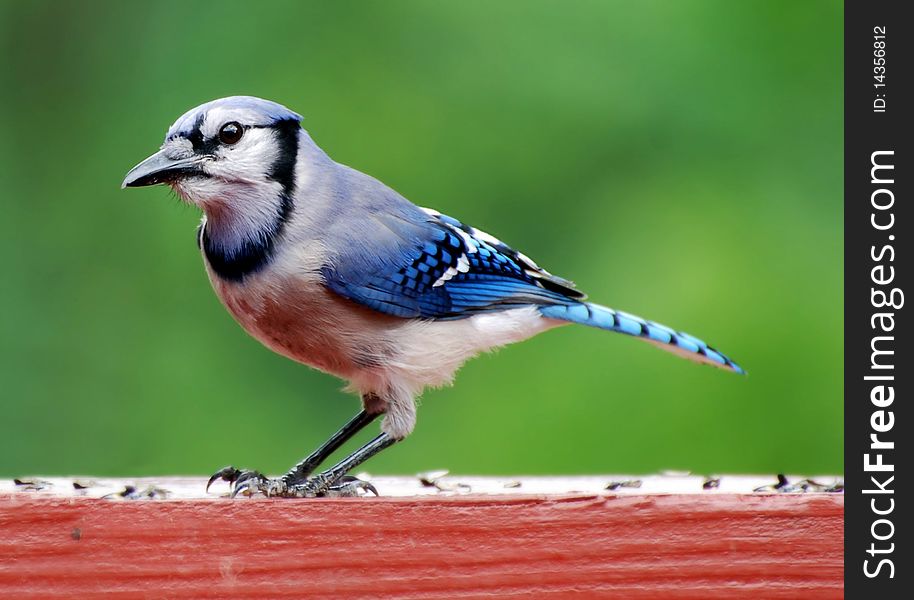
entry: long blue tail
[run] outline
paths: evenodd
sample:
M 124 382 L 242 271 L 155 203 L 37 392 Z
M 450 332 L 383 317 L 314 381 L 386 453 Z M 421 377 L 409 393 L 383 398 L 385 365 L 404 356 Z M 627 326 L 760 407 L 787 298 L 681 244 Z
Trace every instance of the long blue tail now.
M 696 362 L 704 363 L 741 374 L 746 373 L 743 369 L 726 356 L 695 337 L 682 332 L 675 331 L 665 326 L 627 313 L 591 303 L 580 302 L 578 303 L 549 305 L 540 308 L 541 314 L 546 317 L 585 325 L 635 336 L 655 345 L 660 348 Z

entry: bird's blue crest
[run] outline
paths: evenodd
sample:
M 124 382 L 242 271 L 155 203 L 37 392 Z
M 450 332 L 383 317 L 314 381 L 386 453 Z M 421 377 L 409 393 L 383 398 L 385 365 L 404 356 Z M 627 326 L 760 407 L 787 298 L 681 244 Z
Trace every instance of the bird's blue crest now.
M 221 108 L 241 113 L 247 121 L 244 125 L 269 126 L 280 121 L 292 121 L 301 122 L 302 116 L 278 103 L 253 96 L 232 96 L 214 100 L 198 106 L 188 111 L 178 118 L 168 131 L 166 138 L 170 139 L 180 135 L 189 135 L 208 112 L 216 108 Z

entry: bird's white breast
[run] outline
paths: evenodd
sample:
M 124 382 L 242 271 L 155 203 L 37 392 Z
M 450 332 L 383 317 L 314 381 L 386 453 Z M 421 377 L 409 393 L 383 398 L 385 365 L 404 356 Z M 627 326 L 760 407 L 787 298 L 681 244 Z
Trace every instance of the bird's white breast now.
M 222 280 L 208 268 L 209 276 L 217 295 L 232 315 L 249 334 L 279 354 L 348 380 L 360 391 L 377 391 L 392 382 L 407 384 L 417 392 L 427 385 L 437 386 L 449 383 L 455 371 L 468 359 L 480 352 L 528 338 L 562 323 L 543 318 L 535 307 L 525 307 L 453 320 L 404 319 L 383 314 L 338 296 L 323 285 L 316 260 L 301 253 L 291 260 L 286 255 L 239 283 Z
M 275 260 L 265 268 L 239 282 L 224 281 L 207 266 L 209 277 L 217 295 L 232 315 L 248 333 L 274 351 L 291 359 L 350 380 L 366 369 L 376 367 L 390 350 L 385 339 L 385 331 L 394 325 L 393 318 L 375 314 L 336 295 L 322 285 L 318 269 L 312 267 L 304 256 L 295 261 Z M 295 268 L 283 268 L 283 264 L 292 264 Z

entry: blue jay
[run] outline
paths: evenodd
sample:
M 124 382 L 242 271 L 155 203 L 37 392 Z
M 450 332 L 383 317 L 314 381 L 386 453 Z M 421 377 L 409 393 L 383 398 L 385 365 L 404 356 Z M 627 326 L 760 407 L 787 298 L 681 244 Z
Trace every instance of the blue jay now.
M 247 332 L 276 353 L 349 381 L 348 389 L 361 395 L 362 410 L 321 446 L 280 478 L 268 478 L 258 472 L 226 467 L 209 479 L 229 481 L 233 494 L 259 492 L 271 496 L 306 497 L 374 491 L 370 484 L 346 475 L 356 466 L 410 434 L 416 422 L 416 399 L 425 387 L 449 384 L 458 368 L 472 356 L 571 322 L 634 336 L 691 360 L 742 373 L 733 361 L 697 338 L 640 317 L 584 301 L 585 296 L 570 281 L 550 274 L 528 257 L 494 237 L 435 210 L 420 208 L 372 177 L 333 161 L 301 127 L 301 116 L 279 104 L 254 97 L 238 96 L 215 100 L 188 111 L 171 126 L 160 150 L 127 172 L 122 188 L 167 184 L 185 201 L 201 209 L 204 215 L 197 236 L 207 274 L 220 301 Z M 316 468 L 348 439 L 382 414 L 381 434 L 328 470 L 314 474 Z

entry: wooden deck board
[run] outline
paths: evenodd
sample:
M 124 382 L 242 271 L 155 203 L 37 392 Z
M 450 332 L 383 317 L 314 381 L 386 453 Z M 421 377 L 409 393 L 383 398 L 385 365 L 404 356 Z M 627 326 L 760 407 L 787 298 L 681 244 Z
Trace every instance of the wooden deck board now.
M 428 486 L 416 478 L 372 477 L 382 497 L 305 499 L 226 498 L 224 486 L 207 495 L 201 478 L 108 479 L 77 477 L 88 489 L 74 489 L 73 478 L 29 478 L 33 485 L 0 482 L 0 592 L 3 596 L 197 598 L 378 598 L 419 599 L 458 598 L 837 598 L 843 595 L 843 494 L 815 491 L 791 493 L 751 491 L 775 482 L 775 478 L 723 476 L 718 489 L 703 489 L 704 478 L 687 476 L 605 477 L 445 477 Z M 128 484 L 138 492 L 162 490 L 133 500 L 120 494 Z M 608 483 L 640 481 L 640 486 L 605 490 Z M 821 477 L 815 480 L 829 486 L 835 478 Z

